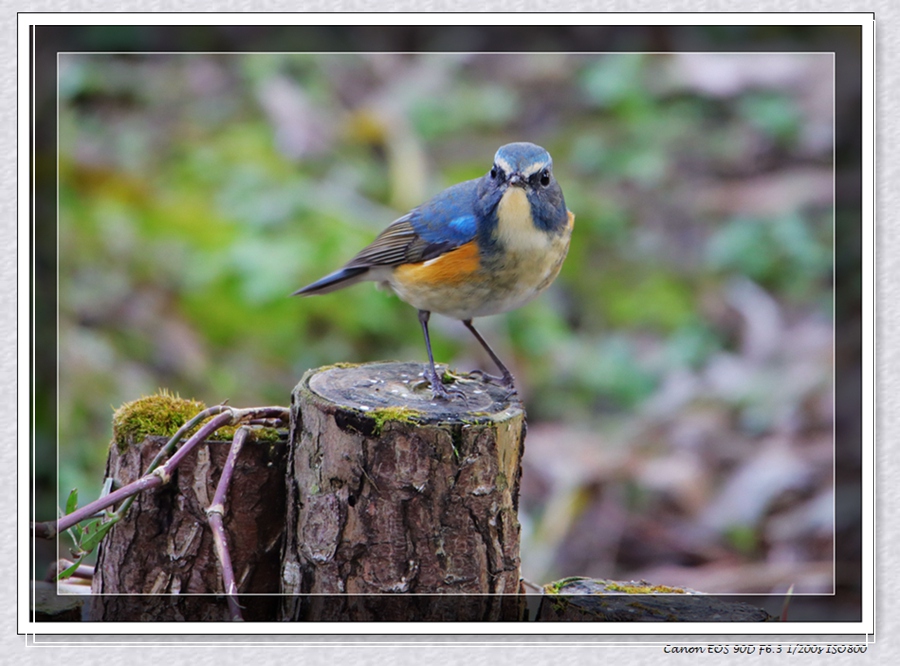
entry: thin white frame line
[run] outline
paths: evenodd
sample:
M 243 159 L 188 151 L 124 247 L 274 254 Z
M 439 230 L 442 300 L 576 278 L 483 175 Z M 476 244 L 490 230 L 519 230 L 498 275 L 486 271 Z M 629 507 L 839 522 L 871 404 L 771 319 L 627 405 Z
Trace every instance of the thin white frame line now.
M 613 55 L 736 55 L 746 56 L 775 55 L 820 56 L 831 55 L 832 131 L 831 167 L 832 185 L 831 199 L 832 221 L 832 275 L 836 266 L 836 90 L 836 53 L 832 51 L 728 51 L 629 51 L 566 52 L 560 51 L 535 52 L 521 51 L 500 52 L 484 51 L 442 51 L 428 52 L 408 51 L 336 52 L 304 51 L 262 52 L 255 51 L 229 52 L 174 51 L 166 52 L 144 51 L 57 51 L 56 67 L 57 115 L 57 258 L 60 254 L 59 237 L 59 191 L 61 179 L 59 173 L 60 149 L 60 97 L 59 92 L 60 56 L 109 55 L 178 55 L 191 56 L 214 55 L 311 55 L 334 56 L 373 55 Z M 823 593 L 807 592 L 792 592 L 790 597 L 834 597 L 836 593 L 836 448 L 836 430 L 834 417 L 831 423 L 832 453 L 832 528 L 831 591 Z M 60 389 L 59 370 L 61 359 L 59 327 L 59 260 L 57 259 L 57 444 L 57 473 L 56 504 L 60 507 L 59 466 L 59 393 Z M 691 595 L 672 594 L 667 596 L 755 597 L 786 597 L 786 592 L 720 592 Z M 215 593 L 154 594 L 142 593 L 116 593 L 108 596 L 129 597 L 209 596 Z M 831 332 L 833 350 L 836 338 L 836 321 L 834 315 L 837 283 L 833 281 L 831 290 L 832 302 Z M 308 593 L 299 596 L 314 597 L 384 596 L 388 594 L 356 595 L 345 593 Z M 497 594 L 444 593 L 448 597 L 485 596 L 520 596 L 513 592 Z M 832 415 L 835 407 L 836 369 L 832 363 L 831 379 L 832 393 Z M 241 596 L 298 596 L 290 594 L 274 593 L 249 593 Z M 436 596 L 431 593 L 406 593 L 410 596 Z M 61 596 L 81 596 L 74 592 L 57 592 Z M 57 541 L 57 559 L 59 559 L 59 541 Z M 661 593 L 652 596 L 666 596 Z

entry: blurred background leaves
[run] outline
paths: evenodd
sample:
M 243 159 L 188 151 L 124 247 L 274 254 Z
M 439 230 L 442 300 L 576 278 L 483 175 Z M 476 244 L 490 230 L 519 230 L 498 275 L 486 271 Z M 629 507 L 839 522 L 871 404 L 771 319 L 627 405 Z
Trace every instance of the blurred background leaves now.
M 523 575 L 540 583 L 571 575 L 635 578 L 717 592 L 831 592 L 833 570 L 834 282 L 834 115 L 833 60 L 826 54 L 395 54 L 329 55 L 283 54 L 65 54 L 59 61 L 59 337 L 59 485 L 63 494 L 76 485 L 86 500 L 101 486 L 112 408 L 163 387 L 212 404 L 284 404 L 305 369 L 339 361 L 426 358 L 413 309 L 367 283 L 333 295 L 300 300 L 287 295 L 345 262 L 391 221 L 446 186 L 486 173 L 498 145 L 529 140 L 548 148 L 577 226 L 569 256 L 552 290 L 520 311 L 482 321 L 481 328 L 515 373 L 530 416 L 522 494 Z M 435 317 L 435 356 L 462 370 L 490 365 L 460 323 Z

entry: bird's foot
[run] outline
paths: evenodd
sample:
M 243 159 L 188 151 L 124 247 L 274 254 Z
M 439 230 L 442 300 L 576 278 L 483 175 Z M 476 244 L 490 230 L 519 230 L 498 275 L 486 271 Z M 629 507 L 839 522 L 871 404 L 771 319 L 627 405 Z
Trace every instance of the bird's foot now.
M 451 386 L 445 386 L 441 381 L 436 382 L 438 383 L 432 382 L 432 391 L 434 400 L 450 401 L 455 397 L 460 397 L 468 406 L 468 398 L 465 392 L 458 388 Z
M 507 373 L 501 376 L 496 376 L 488 374 L 481 370 L 476 369 L 469 372 L 469 376 L 474 376 L 485 382 L 497 385 L 508 390 L 507 397 L 511 397 L 517 394 L 517 390 L 515 386 L 513 375 Z
M 427 383 L 431 387 L 433 399 L 449 402 L 455 397 L 459 397 L 463 399 L 468 406 L 468 395 L 461 389 L 451 385 L 445 385 L 440 376 L 427 370 L 423 375 L 423 380 L 417 384 L 423 387 Z M 452 374 L 451 377 L 455 378 Z

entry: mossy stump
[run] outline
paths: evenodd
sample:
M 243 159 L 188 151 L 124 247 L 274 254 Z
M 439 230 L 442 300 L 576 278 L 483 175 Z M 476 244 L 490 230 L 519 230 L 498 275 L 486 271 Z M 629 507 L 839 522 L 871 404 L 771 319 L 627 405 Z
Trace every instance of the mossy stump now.
M 453 377 L 453 386 L 465 394 L 446 401 L 434 400 L 420 364 L 392 362 L 352 366 L 332 366 L 307 372 L 292 394 L 287 491 L 288 496 L 286 545 L 283 561 L 284 620 L 514 620 L 519 618 L 519 526 L 517 510 L 525 430 L 524 409 L 505 389 L 470 377 Z
M 232 442 L 224 434 L 221 441 L 204 441 L 182 461 L 166 485 L 138 495 L 125 518 L 111 529 L 100 545 L 92 586 L 90 621 L 223 621 L 229 619 L 221 575 L 206 514 Z M 245 442 L 239 454 L 225 506 L 224 523 L 239 595 L 243 615 L 246 620 L 272 620 L 277 614 L 285 504 L 283 485 L 287 456 L 286 441 L 253 436 Z M 122 407 L 117 414 L 105 475 L 123 485 L 138 479 L 175 429 L 204 407 L 164 394 L 164 405 L 158 404 L 157 395 Z M 167 418 L 187 408 L 170 427 L 153 421 L 153 408 Z M 147 434 L 155 429 L 165 431 L 165 435 Z

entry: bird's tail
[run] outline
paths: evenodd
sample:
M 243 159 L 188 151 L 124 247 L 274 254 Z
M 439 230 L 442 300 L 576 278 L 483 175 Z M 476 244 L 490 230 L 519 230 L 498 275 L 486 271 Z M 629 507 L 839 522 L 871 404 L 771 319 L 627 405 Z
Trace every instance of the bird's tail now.
M 318 280 L 294 292 L 292 295 L 304 295 L 325 294 L 351 285 L 363 279 L 364 275 L 369 271 L 369 267 L 345 267 Z

